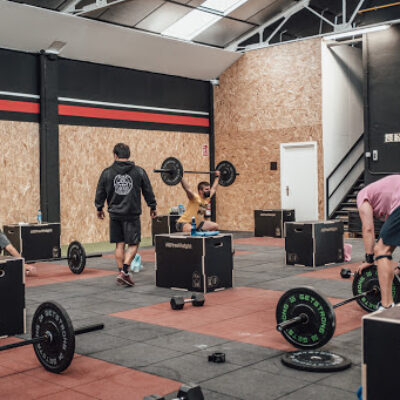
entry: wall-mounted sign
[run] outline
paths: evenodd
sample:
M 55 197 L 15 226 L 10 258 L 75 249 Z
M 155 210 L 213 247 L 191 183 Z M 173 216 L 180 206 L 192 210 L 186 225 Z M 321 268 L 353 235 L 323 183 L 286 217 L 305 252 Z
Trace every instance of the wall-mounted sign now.
M 385 143 L 398 142 L 400 142 L 400 133 L 387 133 L 389 134 L 385 134 Z

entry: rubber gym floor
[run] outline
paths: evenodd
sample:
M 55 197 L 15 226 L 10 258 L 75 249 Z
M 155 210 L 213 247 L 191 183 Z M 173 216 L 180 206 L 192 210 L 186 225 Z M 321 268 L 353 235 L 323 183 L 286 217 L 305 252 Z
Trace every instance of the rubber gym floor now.
M 200 385 L 206 400 L 252 399 L 309 400 L 355 400 L 357 390 L 361 383 L 361 317 L 366 313 L 354 302 L 336 309 L 337 325 L 335 335 L 323 349 L 349 357 L 353 363 L 350 369 L 333 373 L 318 373 L 293 370 L 282 365 L 280 358 L 285 351 L 294 350 L 275 329 L 275 307 L 282 293 L 291 288 L 304 285 L 312 286 L 327 296 L 334 303 L 351 296 L 351 280 L 341 280 L 339 273 L 344 264 L 315 268 L 284 265 L 284 239 L 257 238 L 244 233 L 234 235 L 234 289 L 207 294 L 204 307 L 185 306 L 183 311 L 170 310 L 169 300 L 172 295 L 182 293 L 155 286 L 154 247 L 140 248 L 144 269 L 135 275 L 136 287 L 117 287 L 115 264 L 112 254 L 87 260 L 87 267 L 81 275 L 73 275 L 65 262 L 37 264 L 39 276 L 26 278 L 27 332 L 29 338 L 31 319 L 36 308 L 46 300 L 56 301 L 67 309 L 75 328 L 93 323 L 104 322 L 104 330 L 77 336 L 75 357 L 70 367 L 60 375 L 46 372 L 36 359 L 32 345 L 0 352 L 0 399 L 70 399 L 77 400 L 100 399 L 140 399 L 154 393 L 173 399 L 181 384 L 193 382 Z M 354 270 L 364 253 L 362 239 L 346 239 L 353 247 L 353 261 L 345 264 Z M 226 354 L 226 362 L 221 364 L 208 362 L 208 355 L 220 350 Z M 7 338 L 0 340 L 1 346 L 21 338 Z

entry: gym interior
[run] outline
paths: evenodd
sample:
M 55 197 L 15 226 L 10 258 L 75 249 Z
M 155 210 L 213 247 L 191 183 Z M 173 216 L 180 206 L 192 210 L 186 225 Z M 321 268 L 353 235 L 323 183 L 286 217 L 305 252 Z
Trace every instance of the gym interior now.
M 400 356 L 397 340 L 400 310 L 378 311 L 379 283 L 376 270 L 356 273 L 366 254 L 356 198 L 362 188 L 384 177 L 400 173 L 400 2 L 377 0 L 0 0 L 0 137 L 2 201 L 0 205 L 1 229 L 24 258 L 2 255 L 0 262 L 0 399 L 60 399 L 298 400 L 397 399 L 396 362 Z M 134 287 L 116 285 L 115 245 L 109 242 L 109 221 L 97 219 L 94 201 L 100 173 L 114 162 L 113 147 L 120 142 L 130 146 L 131 160 L 146 171 L 155 194 L 158 215 L 153 219 L 142 196 L 140 260 L 132 271 Z M 188 200 L 180 182 L 182 178 L 194 191 L 200 181 L 214 182 L 218 170 L 222 180 L 210 202 L 209 219 L 218 224 L 218 233 L 193 235 L 176 232 L 175 223 Z M 172 157 L 179 161 L 182 171 L 166 169 L 165 162 Z M 393 298 L 400 301 L 400 284 L 394 279 Z M 35 274 L 24 273 L 24 263 L 35 266 Z M 383 222 L 375 220 L 376 238 Z

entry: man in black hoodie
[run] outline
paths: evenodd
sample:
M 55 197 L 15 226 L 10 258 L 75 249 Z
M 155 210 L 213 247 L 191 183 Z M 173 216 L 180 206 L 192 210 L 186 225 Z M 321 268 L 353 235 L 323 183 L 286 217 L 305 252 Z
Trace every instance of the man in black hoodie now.
M 97 218 L 104 219 L 105 215 L 103 208 L 106 199 L 110 218 L 110 243 L 116 243 L 115 256 L 118 268 L 121 271 L 117 277 L 117 282 L 124 285 L 133 286 L 135 282 L 129 277 L 128 269 L 137 252 L 138 247 L 141 240 L 140 218 L 141 212 L 141 194 L 142 192 L 147 204 L 150 208 L 150 216 L 153 218 L 157 216 L 156 207 L 156 202 L 150 181 L 144 169 L 138 166 L 133 162 L 129 161 L 130 153 L 130 148 L 125 144 L 119 143 L 114 146 L 113 152 L 114 154 L 114 163 L 103 171 L 99 179 L 96 191 L 95 204 L 97 211 Z

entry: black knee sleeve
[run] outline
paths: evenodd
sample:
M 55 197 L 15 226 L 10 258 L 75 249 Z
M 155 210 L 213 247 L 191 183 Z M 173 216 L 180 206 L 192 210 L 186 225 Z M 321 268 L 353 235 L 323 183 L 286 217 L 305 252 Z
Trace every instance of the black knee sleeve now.
M 393 258 L 392 255 L 379 255 L 381 256 L 377 256 L 375 259 L 375 261 L 378 261 L 380 259 L 386 258 L 390 260 L 394 259 Z

